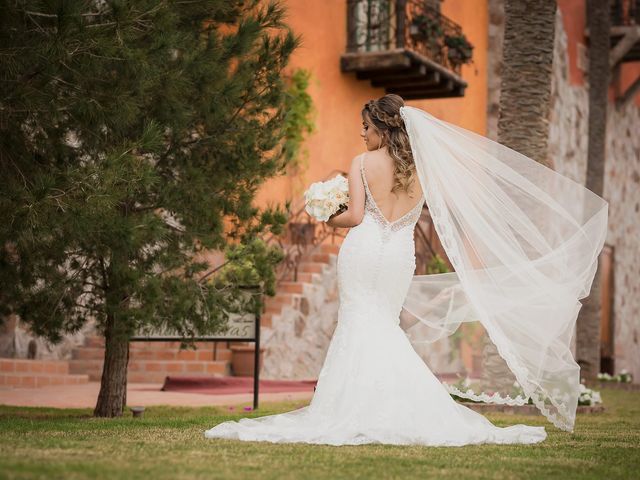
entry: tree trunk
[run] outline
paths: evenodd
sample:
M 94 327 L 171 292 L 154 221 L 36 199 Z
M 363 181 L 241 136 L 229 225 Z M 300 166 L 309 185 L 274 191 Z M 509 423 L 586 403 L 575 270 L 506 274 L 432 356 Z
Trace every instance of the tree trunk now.
M 547 0 L 505 0 L 505 19 L 498 127 L 498 142 L 511 148 L 547 166 L 551 163 L 547 157 L 551 87 L 555 29 L 556 2 Z M 493 379 L 504 378 L 503 386 L 511 385 L 515 378 L 491 341 L 487 339 L 483 349 L 483 371 Z
M 94 410 L 94 417 L 115 417 L 122 416 L 126 403 L 127 377 L 127 368 L 129 357 L 129 340 L 128 335 L 116 328 L 116 318 L 109 316 L 105 331 L 105 352 L 104 365 L 101 380 L 101 386 L 96 406 Z
M 610 15 L 608 3 L 597 0 L 587 0 L 587 20 L 589 31 L 589 118 L 586 187 L 598 195 L 603 196 L 608 92 L 610 73 L 609 59 L 610 43 Z M 595 381 L 600 370 L 601 305 L 600 268 L 598 268 L 591 288 L 590 295 L 585 299 L 577 320 L 576 345 L 577 362 L 581 367 L 581 377 L 590 382 Z
M 127 369 L 129 357 L 129 346 L 130 330 L 123 313 L 129 305 L 129 296 L 125 290 L 117 286 L 123 283 L 121 276 L 128 263 L 127 255 L 115 250 L 112 254 L 109 266 L 104 273 L 104 284 L 107 285 L 106 291 L 107 314 L 104 334 L 105 338 L 105 354 L 100 391 L 94 413 L 95 417 L 117 417 L 122 416 L 126 403 L 127 379 Z
M 498 127 L 498 142 L 507 146 L 547 166 L 550 162 L 547 157 L 552 70 L 554 45 L 556 2 L 547 0 L 505 0 L 505 23 L 502 72 Z

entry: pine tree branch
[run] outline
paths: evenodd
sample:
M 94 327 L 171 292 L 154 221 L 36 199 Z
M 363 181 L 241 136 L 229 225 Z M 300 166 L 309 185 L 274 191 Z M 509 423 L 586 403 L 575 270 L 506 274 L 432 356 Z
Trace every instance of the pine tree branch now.
M 88 310 L 93 311 L 100 314 L 105 314 L 104 309 L 101 309 L 94 307 L 80 304 L 76 302 L 73 304 L 78 307 L 83 308 Z
M 106 267 L 104 261 L 104 257 L 100 256 L 98 260 L 101 266 L 101 272 L 103 279 L 103 288 L 106 292 L 110 287 L 108 280 L 108 275 Z
M 21 11 L 27 15 L 49 18 L 53 18 L 57 19 L 59 15 L 55 14 L 48 14 L 40 12 L 31 11 L 27 10 L 23 10 Z
M 163 206 L 159 204 L 157 205 L 148 206 L 132 207 L 130 210 L 131 213 L 138 213 L 156 209 L 161 208 Z
M 93 282 L 88 281 L 84 281 L 84 284 L 87 285 L 93 286 L 101 290 L 105 290 L 104 286 L 100 284 L 97 284 Z

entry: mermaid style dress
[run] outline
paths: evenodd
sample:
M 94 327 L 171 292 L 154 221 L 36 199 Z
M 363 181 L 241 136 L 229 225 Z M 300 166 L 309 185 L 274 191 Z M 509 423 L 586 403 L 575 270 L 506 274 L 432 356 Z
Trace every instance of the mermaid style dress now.
M 457 446 L 486 443 L 507 444 L 531 444 L 543 441 L 547 435 L 545 428 L 520 424 L 506 427 L 497 427 L 482 415 L 456 402 L 412 347 L 400 324 L 400 313 L 416 264 L 413 234 L 425 200 L 424 195 L 411 210 L 391 223 L 384 217 L 372 196 L 366 179 L 363 154 L 360 158 L 360 168 L 365 190 L 365 213 L 362 222 L 349 230 L 340 248 L 337 263 L 338 285 L 340 302 L 337 325 L 330 343 L 318 380 L 315 393 L 309 405 L 289 412 L 220 423 L 205 432 L 205 437 L 274 442 L 299 442 L 312 444 L 351 445 L 372 443 L 441 446 Z

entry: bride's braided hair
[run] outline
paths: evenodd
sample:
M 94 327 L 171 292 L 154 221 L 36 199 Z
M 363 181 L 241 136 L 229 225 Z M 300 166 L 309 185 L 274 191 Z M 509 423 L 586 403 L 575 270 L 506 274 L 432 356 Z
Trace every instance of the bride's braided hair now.
M 391 191 L 394 193 L 400 189 L 408 192 L 416 176 L 416 171 L 408 136 L 403 120 L 400 114 L 400 107 L 404 106 L 404 101 L 398 94 L 388 94 L 376 100 L 371 100 L 366 103 L 362 111 L 363 118 L 367 114 L 378 134 L 384 134 L 384 143 L 387 147 L 390 155 L 394 161 L 394 183 Z

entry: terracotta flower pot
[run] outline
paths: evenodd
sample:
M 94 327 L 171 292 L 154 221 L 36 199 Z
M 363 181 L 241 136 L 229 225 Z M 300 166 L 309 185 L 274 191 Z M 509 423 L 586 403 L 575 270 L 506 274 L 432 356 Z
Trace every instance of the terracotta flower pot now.
M 249 345 L 231 345 L 230 349 L 232 353 L 231 365 L 232 369 L 232 374 L 235 376 L 254 376 L 254 368 L 255 344 Z M 264 347 L 260 348 L 259 368 L 261 372 L 263 365 Z

